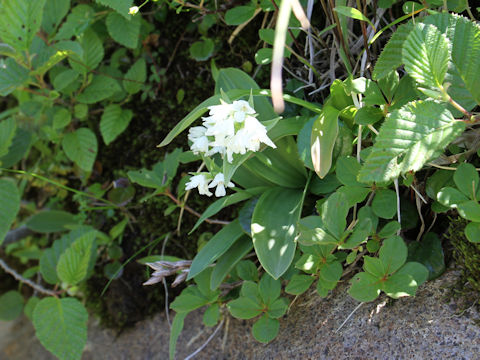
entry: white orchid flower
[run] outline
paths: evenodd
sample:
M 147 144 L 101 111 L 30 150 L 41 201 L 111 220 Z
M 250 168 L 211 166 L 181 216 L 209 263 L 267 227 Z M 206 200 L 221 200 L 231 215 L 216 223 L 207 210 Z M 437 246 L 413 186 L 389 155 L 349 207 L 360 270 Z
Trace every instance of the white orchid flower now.
M 208 186 L 208 188 L 211 188 L 216 187 L 215 196 L 217 197 L 221 197 L 226 195 L 225 182 L 224 174 L 219 172 Z M 227 186 L 228 187 L 233 187 L 236 185 L 232 182 L 229 182 Z
M 212 196 L 212 193 L 208 190 L 209 186 L 209 183 L 211 179 L 211 175 L 208 173 L 201 173 L 199 174 L 191 177 L 189 182 L 186 183 L 186 185 L 185 189 L 188 190 L 195 189 L 193 188 L 198 188 L 199 194 L 203 195 Z

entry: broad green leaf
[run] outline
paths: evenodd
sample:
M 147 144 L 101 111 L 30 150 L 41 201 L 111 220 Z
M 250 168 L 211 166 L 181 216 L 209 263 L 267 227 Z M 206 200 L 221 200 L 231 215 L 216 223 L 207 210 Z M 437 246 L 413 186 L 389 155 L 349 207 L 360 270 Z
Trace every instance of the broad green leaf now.
M 111 104 L 105 108 L 100 121 L 100 131 L 104 141 L 107 146 L 116 139 L 119 135 L 125 131 L 129 124 L 133 116 L 133 112 L 130 110 L 123 110 L 119 105 L 115 104 Z
M 33 315 L 33 324 L 36 332 L 36 336 L 44 347 L 61 360 L 80 360 L 82 352 L 87 340 L 87 327 L 88 313 L 82 304 L 76 298 L 65 298 L 61 299 L 53 297 L 48 297 L 41 300 L 36 306 Z
M 32 133 L 21 128 L 17 128 L 15 134 L 6 154 L 2 157 L 0 157 L 0 165 L 4 168 L 9 168 L 19 162 L 25 155 L 29 148 L 31 144 L 32 138 Z
M 347 201 L 349 207 L 353 207 L 356 204 L 363 202 L 367 196 L 371 191 L 371 189 L 360 186 L 342 186 L 336 190 L 338 193 L 342 193 L 346 197 Z
M 130 94 L 134 94 L 140 91 L 145 83 L 147 74 L 146 64 L 145 59 L 141 58 L 135 62 L 130 68 L 125 75 L 123 82 L 123 86 L 125 90 Z
M 294 239 L 296 232 L 296 225 L 299 219 L 301 210 L 303 203 L 303 194 L 301 190 L 294 190 L 282 188 L 272 188 L 264 193 L 260 198 L 256 206 L 253 214 L 251 227 L 254 247 L 261 264 L 264 268 L 274 279 L 278 279 L 289 267 L 293 259 L 296 246 Z
M 477 201 L 473 200 L 469 200 L 469 201 L 464 202 L 457 205 L 457 210 L 460 216 L 468 220 L 476 222 L 480 222 L 480 205 Z
M 95 232 L 90 232 L 88 236 L 82 236 L 75 240 L 65 251 L 60 257 L 56 268 L 59 279 L 63 282 L 73 286 L 86 278 L 92 256 L 96 251 L 95 236 Z
M 402 229 L 401 228 L 400 222 L 399 224 L 398 221 L 390 221 L 378 232 L 378 236 L 382 238 L 387 238 L 396 234 L 398 230 Z
M 359 171 L 361 167 L 359 162 L 354 158 L 350 156 L 341 157 L 337 160 L 336 165 L 336 172 L 335 174 L 338 179 L 343 185 L 352 186 L 365 186 L 357 181 L 357 176 Z
M 172 322 L 172 326 L 170 331 L 169 348 L 169 358 L 170 360 L 174 360 L 175 356 L 177 341 L 180 334 L 183 329 L 184 325 L 184 320 L 186 316 L 188 313 L 184 312 L 186 313 L 176 313 L 174 318 Z
M 0 321 L 9 321 L 14 320 L 21 315 L 24 305 L 24 301 L 22 295 L 17 291 L 12 290 L 5 293 L 0 296 Z
M 338 13 L 344 15 L 351 18 L 367 22 L 368 24 L 372 26 L 373 30 L 375 27 L 371 21 L 360 11 L 357 9 L 351 7 L 345 6 L 337 6 L 333 9 Z
M 310 148 L 312 128 L 315 121 L 315 117 L 311 117 L 305 124 L 298 133 L 297 138 L 297 148 L 299 156 L 302 161 L 306 167 L 313 170 L 313 165 L 312 161 Z
M 75 36 L 80 36 L 84 32 L 94 19 L 95 13 L 93 8 L 85 4 L 81 4 L 74 7 L 71 12 L 67 17 L 66 21 L 62 24 L 59 30 L 56 34 L 54 38 L 56 40 L 68 40 Z
M 298 235 L 295 240 L 299 243 L 303 245 L 309 246 L 317 244 L 337 244 L 339 241 L 329 234 L 322 228 L 323 224 L 320 217 L 316 216 L 312 216 L 301 219 L 298 224 Z
M 379 108 L 371 106 L 365 106 L 357 110 L 355 117 L 355 123 L 359 125 L 370 125 L 374 124 L 383 119 L 384 115 L 382 110 Z
M 209 59 L 213 54 L 215 49 L 215 46 L 214 41 L 208 38 L 204 38 L 204 39 L 195 42 L 189 47 L 190 56 L 197 61 L 204 61 Z
M 276 299 L 280 296 L 281 288 L 281 283 L 279 279 L 275 280 L 269 274 L 264 274 L 261 279 L 258 286 L 259 292 L 261 297 L 264 304 L 268 305 L 272 303 Z
M 120 88 L 117 81 L 114 79 L 106 76 L 100 75 L 95 75 L 90 85 L 81 93 L 75 99 L 81 103 L 87 104 L 91 104 L 96 103 L 108 98 L 117 92 Z
M 39 266 L 40 264 L 40 272 L 43 278 L 47 283 L 51 284 L 55 284 L 59 282 L 56 270 L 57 264 L 59 259 L 61 255 L 75 240 L 75 238 L 68 236 L 64 236 L 60 239 L 56 240 L 53 244 L 51 248 L 45 249 L 40 259 Z
M 61 108 L 56 111 L 54 116 L 53 119 L 53 128 L 57 130 L 62 129 L 69 125 L 71 121 L 71 113 L 68 109 L 64 108 Z
M 377 137 L 373 149 L 359 173 L 358 177 L 360 182 L 385 182 L 395 178 L 409 171 L 418 171 L 429 160 L 439 155 L 449 143 L 463 132 L 465 128 L 465 123 L 461 121 L 456 121 L 444 105 L 431 101 L 418 101 L 405 105 L 400 109 L 392 112 L 386 119 Z
M 167 184 L 164 178 L 166 173 L 163 162 L 159 162 L 155 164 L 152 170 L 142 169 L 135 171 L 128 171 L 127 174 L 131 182 L 138 183 L 140 186 L 158 189 L 162 188 Z
M 200 251 L 193 260 L 187 279 L 191 279 L 201 272 L 205 269 L 223 254 L 244 234 L 238 221 L 233 221 L 222 229 L 213 237 L 208 242 Z
M 74 53 L 67 51 L 69 50 L 58 50 L 51 55 L 50 58 L 43 63 L 39 66 L 35 68 L 35 69 L 31 74 L 31 75 L 35 75 L 44 76 L 48 70 L 49 70 L 68 56 L 73 54 Z
M 7 154 L 12 143 L 16 132 L 16 123 L 14 118 L 9 118 L 0 122 L 0 158 Z M 1 161 L 0 165 L 2 165 Z
M 141 16 L 134 16 L 127 19 L 123 14 L 115 13 L 111 13 L 107 16 L 106 21 L 107 29 L 111 37 L 118 43 L 124 46 L 129 48 L 134 49 L 138 46 L 140 31 L 140 24 Z
M 320 271 L 320 274 L 321 278 L 328 282 L 335 282 L 339 281 L 343 272 L 343 268 L 340 262 L 336 261 L 333 262 L 329 263 L 328 263 L 323 266 Z
M 435 26 L 418 23 L 410 33 L 403 45 L 402 58 L 405 64 L 405 68 L 410 76 L 421 86 L 420 90 L 424 91 L 425 88 L 436 91 L 442 87 L 447 71 L 450 54 L 448 41 L 445 35 L 440 32 Z M 431 91 L 425 93 L 431 97 Z
M 80 75 L 78 72 L 72 69 L 67 69 L 56 76 L 53 80 L 53 87 L 58 91 L 62 91 L 74 82 L 75 82 Z
M 335 143 L 338 133 L 338 118 L 339 110 L 336 109 L 330 106 L 325 106 L 322 112 L 314 122 L 311 137 L 311 156 L 313 165 L 316 173 L 322 179 L 327 175 L 332 165 L 332 156 Z
M 242 297 L 246 297 L 251 299 L 255 302 L 259 304 L 260 304 L 261 300 L 259 292 L 258 285 L 255 283 L 251 281 L 245 281 L 242 285 L 241 289 L 240 294 Z
M 262 313 L 262 307 L 260 303 L 256 301 L 249 297 L 244 297 L 242 296 L 230 302 L 227 305 L 228 310 L 235 318 L 242 319 L 250 319 L 255 317 Z
M 129 15 L 129 8 L 133 6 L 133 0 L 95 0 L 96 2 L 100 4 L 108 7 L 111 8 L 127 19 L 133 18 L 131 17 L 133 16 Z
M 45 5 L 43 15 L 42 24 L 42 28 L 50 35 L 58 28 L 61 23 L 63 19 L 67 14 L 70 8 L 70 0 L 48 0 Z
M 1 245 L 12 224 L 16 218 L 16 216 L 20 208 L 20 194 L 15 183 L 9 180 L 5 179 L 0 179 L 0 199 L 3 199 L 0 203 L 0 245 Z
M 48 233 L 64 231 L 68 230 L 68 225 L 74 225 L 78 224 L 78 221 L 73 214 L 64 211 L 58 210 L 45 210 L 47 211 L 42 211 L 32 216 L 27 220 L 26 225 L 30 230 L 41 233 Z
M 321 209 L 321 215 L 322 221 L 327 230 L 334 236 L 338 239 L 340 239 L 346 227 L 346 219 L 349 211 L 349 207 L 346 196 L 341 193 L 334 193 L 322 204 Z
M 466 225 L 464 232 L 466 237 L 470 242 L 475 243 L 480 243 L 480 222 L 472 222 Z
M 7 60 L 0 59 L 0 96 L 6 96 L 11 93 L 17 88 L 20 87 L 27 81 L 29 73 L 28 69 L 16 63 L 12 58 L 5 59 Z
M 423 238 L 421 242 L 413 242 L 408 245 L 408 256 L 407 261 L 412 261 L 420 263 L 426 267 L 428 271 L 428 280 L 434 279 L 440 276 L 446 269 L 443 251 L 441 241 L 435 233 L 427 233 Z M 465 233 L 467 232 L 465 228 Z
M 392 36 L 381 53 L 376 63 L 372 77 L 375 81 L 381 79 L 387 76 L 391 71 L 395 70 L 402 65 L 403 61 L 402 56 L 402 51 L 404 43 L 414 26 L 410 23 L 399 26 L 396 32 Z
M 70 53 L 69 62 L 72 68 L 76 71 L 82 74 L 86 74 L 91 71 L 97 68 L 104 56 L 104 50 L 102 42 L 94 30 L 89 28 L 79 37 L 78 41 L 83 52 L 79 53 L 74 51 Z
M 40 298 L 37 297 L 37 296 L 33 296 L 29 298 L 23 310 L 25 315 L 28 319 L 32 321 L 33 319 L 33 313 L 37 304 L 40 302 Z
M 381 291 L 380 288 L 380 283 L 378 278 L 364 272 L 356 274 L 351 281 L 351 286 L 348 291 L 349 295 L 358 301 L 367 302 L 375 300 L 379 295 Z
M 397 213 L 397 197 L 395 191 L 388 189 L 379 189 L 375 194 L 372 204 L 372 210 L 379 218 L 390 219 Z
M 479 176 L 475 168 L 472 164 L 468 163 L 461 163 L 455 172 L 453 178 L 456 185 L 458 189 L 471 199 L 475 200 L 478 189 L 479 181 Z
M 338 248 L 345 249 L 353 249 L 357 247 L 366 241 L 368 237 L 372 232 L 373 224 L 371 219 L 367 218 L 358 222 L 354 229 L 352 233 L 344 244 L 343 244 Z
M 267 65 L 271 63 L 273 55 L 273 49 L 271 48 L 262 48 L 257 51 L 255 55 L 255 62 L 260 65 Z
M 237 264 L 236 268 L 236 272 L 239 277 L 244 280 L 254 281 L 254 282 L 258 281 L 258 272 L 257 268 L 254 263 L 250 260 L 242 260 Z
M 89 128 L 80 128 L 71 133 L 67 133 L 62 140 L 62 146 L 68 158 L 78 165 L 83 170 L 87 172 L 91 171 L 97 154 L 97 150 L 98 146 L 95 134 Z
M 277 336 L 279 329 L 279 321 L 276 319 L 272 319 L 266 315 L 264 315 L 256 322 L 255 322 L 252 328 L 252 334 L 256 340 L 263 343 L 267 343 L 273 340 Z
M 47 0 L 38 0 L 34 1 L 28 0 L 5 0 L 0 3 L 0 37 L 2 41 L 19 51 L 27 51 L 29 48 L 36 34 L 40 29 L 42 21 L 43 9 Z
M 292 295 L 299 295 L 303 293 L 308 290 L 315 279 L 314 277 L 306 275 L 299 275 L 297 274 L 292 277 L 285 288 L 285 292 Z
M 228 275 L 241 259 L 249 253 L 253 247 L 252 241 L 250 237 L 244 236 L 234 243 L 223 255 L 219 257 L 217 263 L 213 269 L 211 276 L 210 285 L 210 289 L 213 290 L 217 289 L 221 284 L 227 275 Z
M 248 21 L 252 18 L 254 14 L 256 9 L 252 6 L 235 6 L 227 11 L 225 14 L 225 21 L 227 25 L 239 25 L 244 23 Z
M 411 276 L 417 284 L 417 286 L 419 286 L 427 281 L 429 274 L 429 272 L 427 268 L 422 264 L 418 262 L 408 262 L 397 271 L 396 274 L 407 274 Z
M 478 86 L 480 82 L 480 74 L 478 70 L 480 67 L 480 27 L 475 23 L 459 16 L 456 24 L 454 38 L 451 39 L 452 45 L 452 59 L 456 67 L 468 90 L 473 96 L 478 105 L 480 103 L 480 90 Z
M 378 258 L 368 256 L 364 256 L 363 258 L 364 264 L 363 263 L 363 268 L 366 272 L 375 277 L 378 279 L 382 279 L 384 276 L 388 274 L 388 270 L 384 263 Z
M 389 274 L 391 274 L 398 270 L 405 262 L 407 258 L 408 252 L 407 246 L 403 240 L 400 236 L 394 236 L 385 240 L 384 241 L 379 252 L 379 259 L 381 260 Z

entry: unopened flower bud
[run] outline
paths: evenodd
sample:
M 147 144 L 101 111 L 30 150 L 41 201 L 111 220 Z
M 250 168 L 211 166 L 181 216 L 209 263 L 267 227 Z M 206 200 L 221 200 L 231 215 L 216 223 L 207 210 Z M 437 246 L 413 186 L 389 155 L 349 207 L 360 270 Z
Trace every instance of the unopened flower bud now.
M 134 15 L 138 13 L 139 11 L 139 7 L 135 6 L 129 8 L 129 13 L 130 15 Z

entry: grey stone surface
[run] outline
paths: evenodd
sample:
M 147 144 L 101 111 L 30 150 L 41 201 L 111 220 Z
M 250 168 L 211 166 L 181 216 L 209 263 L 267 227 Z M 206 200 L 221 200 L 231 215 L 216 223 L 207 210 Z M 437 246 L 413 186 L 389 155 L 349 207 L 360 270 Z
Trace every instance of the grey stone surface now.
M 382 298 L 375 302 L 363 304 L 337 333 L 336 330 L 358 304 L 346 294 L 346 284 L 340 286 L 327 299 L 321 299 L 313 293 L 306 294 L 296 300 L 286 317 L 282 319 L 279 336 L 268 345 L 257 343 L 251 336 L 251 321 L 228 320 L 228 331 L 221 330 L 212 341 L 195 359 L 480 359 L 480 328 L 472 321 L 480 317 L 474 307 L 460 313 L 460 305 L 454 301 L 446 302 L 445 297 L 449 287 L 456 279 L 455 272 L 449 272 L 440 278 L 421 287 L 415 298 L 405 298 L 392 302 L 387 302 Z M 134 328 L 118 334 L 111 330 L 101 328 L 95 320 L 90 322 L 88 341 L 82 360 L 168 359 L 168 347 L 169 331 L 164 314 L 158 314 L 154 318 L 140 322 Z M 40 346 L 35 338 L 33 328 L 25 318 L 12 323 L 0 323 L 0 360 L 49 360 L 54 358 Z M 202 325 L 202 315 L 200 311 L 187 316 L 185 323 L 185 328 L 178 345 L 178 359 L 183 359 L 204 343 L 213 330 Z

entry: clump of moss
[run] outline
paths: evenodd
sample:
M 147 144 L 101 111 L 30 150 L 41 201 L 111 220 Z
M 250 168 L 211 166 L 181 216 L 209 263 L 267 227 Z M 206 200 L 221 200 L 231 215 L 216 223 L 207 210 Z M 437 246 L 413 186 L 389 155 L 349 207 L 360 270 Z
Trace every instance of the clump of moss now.
M 459 217 L 456 218 L 450 218 L 450 224 L 445 236 L 450 242 L 453 248 L 452 254 L 455 262 L 462 272 L 461 279 L 462 284 L 468 284 L 467 288 L 463 288 L 462 291 L 465 294 L 472 291 L 480 295 L 480 245 L 470 242 L 465 236 L 464 231 L 465 227 L 469 222 Z

